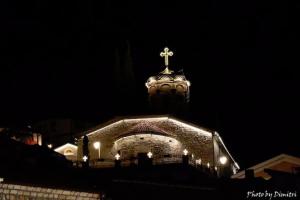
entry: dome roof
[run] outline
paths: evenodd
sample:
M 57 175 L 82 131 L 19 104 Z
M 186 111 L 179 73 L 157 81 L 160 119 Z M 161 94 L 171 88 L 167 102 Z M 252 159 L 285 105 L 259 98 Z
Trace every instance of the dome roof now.
M 172 82 L 183 81 L 187 81 L 187 80 L 183 72 L 183 70 L 181 70 L 177 72 L 175 72 L 166 68 L 166 69 L 158 74 L 159 75 L 149 77 L 146 83 L 146 86 L 149 87 L 152 83 L 157 82 L 167 81 L 167 82 L 171 81 Z
M 175 86 L 177 83 L 182 84 L 183 81 L 188 86 L 190 86 L 190 83 L 186 78 L 183 72 L 183 70 L 177 71 L 179 72 L 174 72 L 174 71 L 169 69 L 169 62 L 168 58 L 171 56 L 173 56 L 173 52 L 168 50 L 170 49 L 166 47 L 165 47 L 163 52 L 161 52 L 159 56 L 164 57 L 165 65 L 165 69 L 157 75 L 156 76 L 152 76 L 148 79 L 146 83 L 146 87 L 149 88 L 153 86 L 155 86 L 155 84 L 164 84 L 165 82 L 168 83 L 175 83 Z

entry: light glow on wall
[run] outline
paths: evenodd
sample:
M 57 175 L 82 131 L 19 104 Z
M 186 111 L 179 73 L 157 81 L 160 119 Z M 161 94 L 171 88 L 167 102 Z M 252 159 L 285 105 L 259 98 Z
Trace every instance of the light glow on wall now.
M 145 134 L 138 134 L 122 137 L 114 141 L 112 148 L 113 156 L 118 151 L 125 152 L 122 154 L 122 158 L 127 159 L 128 159 L 132 156 L 140 152 L 147 152 L 151 151 L 152 154 L 159 157 L 164 155 L 171 154 L 182 155 L 183 150 L 182 145 L 177 139 L 170 137 L 167 136 L 147 133 Z M 157 146 L 154 145 L 156 144 Z
M 149 121 L 155 121 L 166 120 L 169 118 L 167 117 L 153 117 L 151 118 L 132 118 L 122 120 L 125 122 L 140 121 L 146 120 Z
M 120 120 L 118 121 L 113 123 L 98 129 L 87 134 L 87 136 L 90 136 L 105 129 L 109 128 L 113 126 L 123 122 L 125 120 Z M 82 137 L 83 139 L 83 136 Z
M 120 120 L 118 121 L 101 128 L 91 132 L 86 135 L 89 136 L 90 136 L 107 128 L 109 128 L 113 126 L 117 125 L 123 122 L 124 122 L 141 121 L 145 120 L 150 121 L 171 120 L 170 121 L 180 126 L 182 126 L 188 129 L 192 129 L 192 130 L 200 133 L 206 136 L 211 137 L 212 135 L 212 133 L 210 132 L 197 127 L 184 123 L 176 119 L 175 119 L 168 117 L 154 117 L 150 118 L 131 118 Z
M 151 120 L 155 121 L 160 120 L 165 120 L 169 118 L 167 117 L 155 117 L 151 118 L 138 118 L 126 119 L 120 120 L 108 125 L 98 129 L 87 134 L 87 136 L 90 136 L 105 129 L 112 127 L 121 123 L 126 122 L 136 121 L 147 120 L 151 121 Z M 83 136 L 82 137 L 83 139 Z
M 65 149 L 70 149 L 74 148 L 77 152 L 78 147 L 75 145 L 68 143 L 67 143 L 63 145 L 59 147 L 58 146 L 55 150 L 54 148 L 54 151 L 59 152 Z
M 179 121 L 175 119 L 169 118 L 169 120 L 176 124 L 177 124 L 184 127 L 188 129 L 192 129 L 194 131 L 199 132 L 204 135 L 208 137 L 211 137 L 212 135 L 212 133 L 196 127 L 185 123 Z
M 97 158 L 96 151 L 94 148 L 99 149 L 101 145 L 101 152 L 105 158 L 108 157 L 112 160 L 121 158 L 121 155 L 116 155 L 118 149 L 123 148 L 122 151 L 126 146 L 126 140 L 131 140 L 134 142 L 138 142 L 147 145 L 137 148 L 131 146 L 133 150 L 133 154 L 138 152 L 148 152 L 150 149 L 155 158 L 160 156 L 159 152 L 154 148 L 150 141 L 154 141 L 158 140 L 159 144 L 162 144 L 171 149 L 176 146 L 176 155 L 190 155 L 195 161 L 197 165 L 203 165 L 206 169 L 206 164 L 213 169 L 215 165 L 220 169 L 221 165 L 225 158 L 223 158 L 221 162 L 221 157 L 215 154 L 216 162 L 219 164 L 212 164 L 206 162 L 212 159 L 207 159 L 206 154 L 201 152 L 202 149 L 198 147 L 194 149 L 190 146 L 190 142 L 182 144 L 180 141 L 184 141 L 185 138 L 179 135 L 181 132 L 189 134 L 188 137 L 199 139 L 200 142 L 206 145 L 207 140 L 210 146 L 210 139 L 216 140 L 218 144 L 222 149 L 221 153 L 226 157 L 227 161 L 224 163 L 232 163 L 236 169 L 239 169 L 239 165 L 235 162 L 225 146 L 221 138 L 217 132 L 210 131 L 210 130 L 178 119 L 168 115 L 158 115 L 154 116 L 150 115 L 151 116 L 135 116 L 124 118 L 119 118 L 109 123 L 106 123 L 97 127 L 99 129 L 92 129 L 91 133 L 85 132 L 89 136 L 94 136 L 90 138 L 91 143 L 90 147 L 92 151 L 91 157 L 86 160 Z M 145 132 L 138 132 L 140 129 L 134 129 L 135 132 L 122 133 L 130 129 L 141 123 L 146 125 Z M 110 138 L 109 144 L 105 145 L 99 143 L 92 143 L 95 141 L 105 142 L 106 137 Z M 125 160 L 129 154 L 127 151 L 122 152 L 122 160 Z M 156 135 L 157 130 L 153 128 L 154 126 L 165 132 Z M 104 151 L 106 147 L 110 149 L 111 155 Z M 183 147 L 187 148 L 187 153 L 183 152 Z M 82 152 L 77 159 L 81 161 Z M 82 148 L 82 138 L 80 142 L 80 148 Z M 152 128 L 152 122 L 155 124 Z M 148 139 L 150 134 L 152 138 Z M 136 137 L 134 141 L 132 137 Z M 168 153 L 161 154 L 167 155 Z M 112 146 L 109 146 L 111 142 Z M 203 159 L 202 161 L 199 157 Z
M 114 142 L 115 146 L 116 144 L 117 146 L 120 141 L 132 138 L 141 138 L 141 137 L 145 138 L 149 136 L 152 138 L 159 140 L 164 141 L 170 145 L 175 146 L 180 144 L 180 142 L 174 138 L 166 136 L 154 134 L 150 134 L 146 133 L 147 134 L 138 134 L 126 136 L 120 138 L 115 141 Z

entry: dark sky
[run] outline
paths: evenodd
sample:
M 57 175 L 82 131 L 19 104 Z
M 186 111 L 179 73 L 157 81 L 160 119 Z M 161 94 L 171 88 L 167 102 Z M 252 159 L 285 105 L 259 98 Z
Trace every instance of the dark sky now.
M 78 1 L 28 1 L 20 2 L 12 0 L 0 3 L 0 19 L 1 29 L 0 46 L 1 50 L 0 59 L 0 124 L 23 124 L 54 117 L 68 117 L 92 120 L 101 120 L 108 119 L 116 115 L 147 114 L 147 93 L 144 83 L 150 75 L 154 75 L 163 70 L 163 61 L 158 54 L 166 45 L 176 54 L 170 59 L 172 69 L 179 70 L 183 68 L 187 77 L 191 82 L 191 110 L 190 115 L 193 122 L 218 130 L 230 150 L 243 167 L 283 152 L 299 154 L 299 143 L 297 139 L 300 132 L 299 125 L 299 58 L 299 5 L 293 5 L 289 2 L 275 2 L 219 0 L 193 1 L 138 1 Z

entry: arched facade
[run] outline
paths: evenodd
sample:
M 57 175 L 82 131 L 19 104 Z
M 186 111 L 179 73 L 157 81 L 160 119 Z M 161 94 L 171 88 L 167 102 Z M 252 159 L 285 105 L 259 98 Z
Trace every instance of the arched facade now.
M 99 126 L 91 130 L 84 133 L 89 139 L 89 146 L 90 160 L 91 162 L 95 161 L 99 166 L 102 164 L 108 166 L 107 164 L 109 163 L 113 164 L 116 154 L 120 154 L 120 159 L 125 162 L 128 162 L 133 159 L 137 158 L 140 153 L 152 152 L 154 163 L 162 164 L 172 162 L 180 162 L 183 151 L 185 148 L 193 161 L 200 160 L 203 165 L 209 163 L 210 166 L 217 166 L 219 157 L 226 156 L 231 164 L 227 165 L 231 168 L 236 168 L 238 167 L 234 160 L 229 153 L 224 144 L 220 139 L 219 135 L 212 131 L 184 122 L 172 117 L 166 116 L 145 116 L 141 117 L 117 119 L 105 124 Z M 78 155 L 78 161 L 82 160 L 83 155 L 82 150 L 82 138 L 79 142 Z M 95 149 L 92 145 L 96 142 L 100 142 L 101 162 L 97 162 L 99 159 L 99 149 Z
M 68 143 L 65 144 L 54 149 L 54 151 L 55 151 L 65 156 L 68 160 L 75 161 L 77 160 L 77 155 L 78 147 L 75 145 Z

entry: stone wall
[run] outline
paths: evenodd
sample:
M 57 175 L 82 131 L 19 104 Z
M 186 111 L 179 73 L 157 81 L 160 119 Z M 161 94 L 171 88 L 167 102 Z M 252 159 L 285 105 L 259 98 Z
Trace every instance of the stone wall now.
M 134 157 L 139 153 L 147 153 L 151 151 L 153 155 L 153 158 L 161 158 L 165 155 L 172 154 L 177 155 L 181 155 L 183 150 L 182 144 L 180 142 L 173 138 L 165 136 L 150 134 L 138 134 L 134 135 L 121 138 L 114 143 L 113 149 L 118 150 L 122 153 L 121 154 L 122 159 L 130 159 L 130 157 Z M 117 154 L 117 151 L 113 152 Z
M 20 185 L 12 184 L 0 183 L 0 200 L 52 200 L 50 199 L 59 200 L 99 200 L 100 198 L 100 194 L 96 193 L 85 192 L 81 192 L 68 190 L 54 189 L 48 188 L 36 187 Z
M 148 134 L 150 137 L 144 137 L 144 144 L 147 138 L 153 138 L 152 142 L 152 146 L 158 146 L 160 150 L 161 148 L 164 155 L 169 151 L 170 154 L 182 154 L 182 148 L 186 148 L 189 152 L 190 155 L 193 154 L 195 159 L 201 159 L 203 163 L 213 163 L 213 153 L 212 132 L 192 126 L 174 119 L 166 117 L 152 117 L 148 118 L 126 119 L 115 122 L 108 125 L 87 133 L 89 137 L 89 145 L 90 159 L 95 161 L 98 157 L 98 151 L 92 146 L 95 141 L 101 141 L 101 158 L 108 160 L 113 160 L 117 150 L 121 150 L 115 145 L 123 138 L 130 136 L 136 136 L 140 134 Z M 170 146 L 166 143 L 160 142 L 163 140 L 155 140 L 154 135 L 160 135 L 165 136 L 166 139 L 173 139 L 173 141 L 177 141 L 181 144 L 176 146 L 176 149 L 168 150 Z M 82 139 L 80 139 L 78 147 L 78 160 L 82 162 Z M 138 147 L 130 140 L 124 140 L 128 141 L 129 149 L 136 147 Z M 138 148 L 134 151 L 134 152 L 138 152 Z M 122 146 L 125 146 L 123 142 Z

